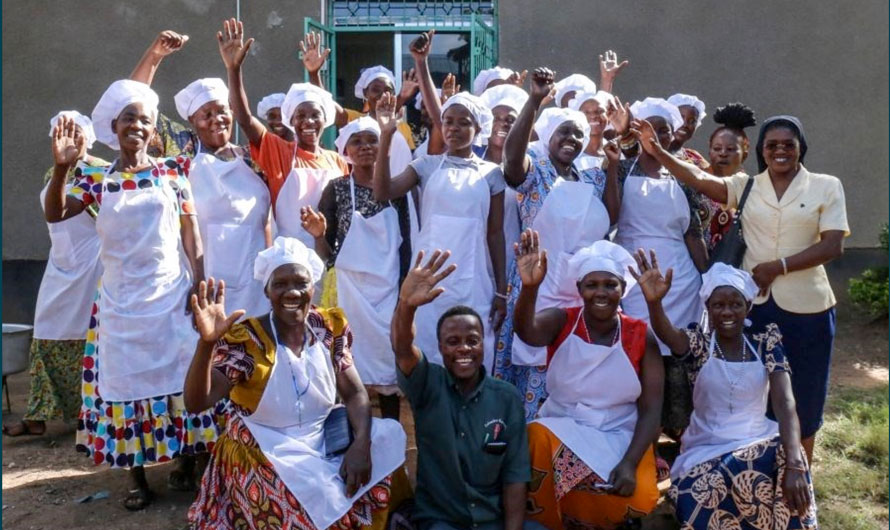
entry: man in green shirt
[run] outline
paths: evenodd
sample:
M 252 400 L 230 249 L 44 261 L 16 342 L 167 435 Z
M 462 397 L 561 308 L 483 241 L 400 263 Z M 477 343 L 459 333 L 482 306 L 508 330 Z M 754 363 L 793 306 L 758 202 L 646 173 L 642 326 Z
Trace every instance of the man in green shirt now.
M 414 316 L 417 308 L 431 301 L 445 290 L 435 285 L 454 271 L 455 265 L 442 268 L 450 253 L 435 251 L 427 263 L 422 265 L 422 253 L 403 282 L 391 326 L 393 347 L 396 357 L 399 386 L 406 395 L 414 412 L 418 457 L 415 522 L 424 530 L 478 529 L 485 530 L 521 530 L 524 525 L 526 494 L 526 485 L 530 478 L 530 461 L 523 405 L 518 390 L 510 384 L 490 377 L 483 366 L 483 322 L 477 313 L 469 307 L 457 306 L 444 312 L 437 325 L 437 334 L 444 367 L 432 364 L 414 344 Z

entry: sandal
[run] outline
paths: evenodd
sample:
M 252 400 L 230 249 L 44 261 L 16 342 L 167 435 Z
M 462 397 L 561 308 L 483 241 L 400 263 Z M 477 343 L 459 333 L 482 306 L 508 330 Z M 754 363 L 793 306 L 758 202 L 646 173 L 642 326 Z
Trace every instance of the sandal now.
M 168 489 L 173 491 L 186 492 L 195 491 L 196 485 L 193 473 L 180 469 L 175 469 L 168 474 L 167 483 Z
M 148 489 L 144 489 L 136 488 L 138 489 L 129 490 L 128 495 L 122 501 L 125 508 L 130 511 L 140 511 L 149 506 L 154 498 L 154 495 L 152 491 Z
M 42 423 L 40 422 L 28 422 L 20 419 L 17 423 L 6 424 L 2 426 L 2 434 L 11 437 L 16 437 L 25 435 L 30 436 L 39 436 L 44 434 L 46 430 L 45 422 L 42 426 L 42 429 L 38 430 L 33 430 L 30 424 L 37 423 Z
M 656 456 L 657 482 L 661 482 L 670 479 L 670 466 L 665 459 L 660 456 Z

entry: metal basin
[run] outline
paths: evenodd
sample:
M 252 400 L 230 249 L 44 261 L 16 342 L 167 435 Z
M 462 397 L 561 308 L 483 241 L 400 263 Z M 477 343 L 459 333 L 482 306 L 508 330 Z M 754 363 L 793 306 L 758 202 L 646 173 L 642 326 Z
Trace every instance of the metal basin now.
M 29 354 L 33 331 L 33 326 L 21 324 L 12 324 L 2 323 L 2 374 L 4 377 L 10 374 L 18 373 L 29 369 Z

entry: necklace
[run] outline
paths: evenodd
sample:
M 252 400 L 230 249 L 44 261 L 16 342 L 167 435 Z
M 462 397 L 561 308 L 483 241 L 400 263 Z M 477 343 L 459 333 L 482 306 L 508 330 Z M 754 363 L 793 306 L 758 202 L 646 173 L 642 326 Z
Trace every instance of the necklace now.
M 741 352 L 741 360 L 736 362 L 729 361 L 722 349 L 715 335 L 713 340 L 718 358 L 723 360 L 729 373 L 729 409 L 730 413 L 734 413 L 734 397 L 735 391 L 739 384 L 746 370 L 745 361 L 747 361 L 747 343 L 743 336 Z
M 280 345 L 284 347 L 284 351 L 290 371 L 293 387 L 297 398 L 298 418 L 299 427 L 302 427 L 302 396 L 307 393 L 310 385 L 311 379 L 308 373 L 303 374 L 306 382 L 304 387 L 301 391 L 297 382 L 296 371 L 294 367 L 290 348 L 283 344 Z M 274 317 L 270 311 L 270 326 L 272 330 L 276 346 L 280 344 L 278 340 L 276 327 L 274 321 Z M 311 364 L 308 364 L 309 368 L 311 368 Z
M 619 339 L 620 329 L 620 317 L 616 324 L 611 340 L 608 344 L 611 346 L 617 343 Z M 581 318 L 581 322 L 584 327 L 584 331 L 588 341 L 593 345 L 593 341 L 590 335 L 588 326 L 582 314 Z

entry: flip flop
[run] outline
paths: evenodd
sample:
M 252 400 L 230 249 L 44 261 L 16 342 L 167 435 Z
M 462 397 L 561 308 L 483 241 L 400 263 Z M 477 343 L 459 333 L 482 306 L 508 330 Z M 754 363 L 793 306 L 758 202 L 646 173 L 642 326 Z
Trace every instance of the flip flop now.
M 29 436 L 40 436 L 45 434 L 46 429 L 44 424 L 44 429 L 38 432 L 32 431 L 27 422 L 21 420 L 17 423 L 6 424 L 2 426 L 2 434 L 10 437 Z M 21 429 L 14 433 L 10 431 L 15 427 L 19 427 Z

